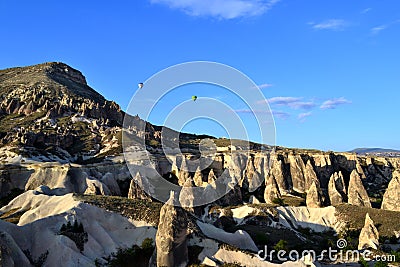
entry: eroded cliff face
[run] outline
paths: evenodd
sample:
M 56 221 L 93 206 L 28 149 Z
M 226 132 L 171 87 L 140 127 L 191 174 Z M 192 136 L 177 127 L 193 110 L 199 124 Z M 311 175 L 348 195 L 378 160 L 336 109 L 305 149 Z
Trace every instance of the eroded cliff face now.
M 247 203 L 252 195 L 264 202 L 271 203 L 276 197 L 288 195 L 306 195 L 313 183 L 317 187 L 322 199 L 321 205 L 338 204 L 344 202 L 359 205 L 370 202 L 369 197 L 381 198 L 392 179 L 392 172 L 400 170 L 400 158 L 374 158 L 345 153 L 302 153 L 295 150 L 290 151 L 278 151 L 272 155 L 259 151 L 223 153 L 217 153 L 210 165 L 202 169 L 191 166 L 193 155 L 188 153 L 175 156 L 152 155 L 155 166 L 160 175 L 167 177 L 170 181 L 182 186 L 189 180 L 193 181 L 194 186 L 203 187 L 211 191 L 216 188 L 215 183 L 223 172 L 227 173 L 231 184 L 237 184 L 231 192 L 221 201 L 226 204 L 239 199 Z M 46 185 L 56 194 L 63 194 L 72 192 L 81 193 L 127 196 L 132 176 L 125 164 L 121 162 L 117 163 L 105 161 L 100 163 L 89 165 L 47 163 L 29 164 L 18 166 L 4 166 L 0 173 L 0 196 L 5 196 L 14 188 L 25 190 L 34 189 L 41 185 Z M 397 195 L 392 189 L 389 195 Z
M 165 175 L 172 171 L 178 178 L 179 184 L 183 185 L 186 180 L 190 178 L 199 181 L 201 177 L 202 184 L 198 181 L 195 186 L 204 186 L 208 185 L 207 178 L 211 170 L 213 174 L 220 174 L 227 169 L 233 181 L 237 181 L 243 194 L 248 196 L 253 194 L 258 198 L 263 195 L 259 193 L 267 187 L 266 202 L 270 203 L 273 197 L 278 195 L 269 191 L 278 192 L 283 195 L 292 194 L 306 194 L 314 182 L 321 191 L 325 206 L 330 203 L 337 204 L 344 202 L 348 202 L 356 205 L 360 204 L 359 198 L 363 199 L 363 203 L 369 202 L 368 196 L 373 197 L 381 197 L 384 191 L 392 177 L 392 173 L 400 168 L 400 158 L 384 158 L 360 156 L 349 153 L 336 153 L 314 152 L 301 153 L 301 150 L 291 150 L 289 151 L 278 151 L 274 154 L 270 155 L 262 152 L 252 151 L 248 153 L 242 152 L 220 153 L 215 156 L 213 164 L 201 171 L 189 172 L 186 165 L 190 163 L 190 155 L 186 155 L 184 160 L 176 158 L 167 163 L 164 159 L 159 159 L 159 168 L 160 174 Z M 349 186 L 354 187 L 349 195 Z M 355 179 L 350 179 L 352 172 Z M 175 166 L 179 161 L 181 165 Z

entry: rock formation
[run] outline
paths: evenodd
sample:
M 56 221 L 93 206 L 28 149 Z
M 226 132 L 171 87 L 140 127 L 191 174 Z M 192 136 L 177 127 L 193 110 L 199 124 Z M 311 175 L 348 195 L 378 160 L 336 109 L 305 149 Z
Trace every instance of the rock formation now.
M 272 154 L 270 160 L 269 172 L 264 172 L 274 177 L 274 179 L 278 186 L 279 190 L 281 194 L 285 194 L 289 191 L 291 190 L 292 185 L 290 184 L 287 185 L 284 175 L 283 170 L 283 164 L 282 160 L 280 160 L 276 154 Z
M 188 262 L 187 232 L 188 223 L 187 214 L 182 208 L 174 206 L 175 197 L 174 192 L 171 192 L 170 199 L 162 206 L 160 213 L 160 219 L 156 236 L 156 240 L 157 266 L 173 267 L 177 266 L 186 266 Z
M 256 157 L 249 157 L 248 159 L 246 168 L 244 173 L 245 173 L 244 177 L 241 183 L 241 187 L 251 192 L 255 191 L 261 184 L 263 179 L 261 176 L 261 174 L 257 169 L 261 166 L 261 162 L 260 157 L 254 158 Z M 255 164 L 257 164 L 257 168 L 256 168 Z
M 340 204 L 344 202 L 345 190 L 345 186 L 343 177 L 341 172 L 339 171 L 331 175 L 328 186 L 328 192 L 330 203 L 330 204 L 334 206 Z
M 357 160 L 356 165 L 356 169 L 358 173 L 359 173 L 361 178 L 364 179 L 366 178 L 366 176 L 362 167 L 361 166 L 360 162 Z
M 203 181 L 202 174 L 199 166 L 196 170 L 196 171 L 193 177 L 194 184 L 197 186 L 203 186 Z
M 319 208 L 323 206 L 323 201 L 321 189 L 319 187 L 318 183 L 315 181 L 313 181 L 309 190 L 306 197 L 306 206 L 309 208 Z
M 214 183 L 210 184 L 207 184 L 202 192 L 200 201 L 201 201 L 204 203 L 210 203 L 219 199 L 218 193 L 216 189 L 216 184 Z
M 108 172 L 101 178 L 101 182 L 105 184 L 109 189 L 110 190 L 112 195 L 117 195 L 117 196 L 121 195 L 120 189 L 118 183 L 117 183 L 115 178 L 113 174 L 109 172 Z
M 230 171 L 226 169 L 216 181 L 216 189 L 219 195 L 222 196 L 217 202 L 218 204 L 223 206 L 230 205 L 236 205 L 239 203 L 243 203 L 241 188 L 235 179 L 231 176 Z
M 305 166 L 303 161 L 300 155 L 296 154 L 290 154 L 288 155 L 288 159 L 290 166 L 290 172 L 292 180 L 293 188 L 296 191 L 300 193 L 304 193 L 305 191 L 305 183 L 303 170 L 305 169 Z
M 84 190 L 84 194 L 93 195 L 112 195 L 111 192 L 106 185 L 105 185 L 101 182 L 97 180 L 87 179 L 86 184 L 87 182 L 87 187 L 85 191 Z
M 144 190 L 145 189 L 146 189 L 144 186 L 147 186 L 147 189 L 148 191 L 148 184 L 145 177 L 141 177 L 143 176 L 139 173 L 141 172 L 137 172 L 136 176 L 131 180 L 128 193 L 128 198 L 131 199 L 141 199 L 151 201 L 151 196 L 150 198 Z
M 178 184 L 182 186 L 184 185 L 186 181 L 190 176 L 186 162 L 185 158 L 184 160 L 183 158 L 182 161 L 180 169 L 178 175 Z
M 179 202 L 181 206 L 186 208 L 193 209 L 193 208 L 195 205 L 195 197 L 194 195 L 195 185 L 193 180 L 190 176 L 183 185 L 179 195 Z
M 211 169 L 208 175 L 207 183 L 210 184 L 212 184 L 217 178 L 215 174 L 214 173 L 213 169 Z
M 396 171 L 394 171 L 392 175 L 392 178 L 387 188 L 383 197 L 382 206 L 381 208 L 383 209 L 395 211 L 400 211 L 400 172 Z
M 305 186 L 305 190 L 307 193 L 314 181 L 315 181 L 319 183 L 319 181 L 312 165 L 311 160 L 308 160 L 306 165 L 305 167 L 304 174 Z
M 264 199 L 267 204 L 273 204 L 274 202 L 274 200 L 279 199 L 281 198 L 281 194 L 278 186 L 273 175 L 269 175 L 265 182 L 265 188 L 264 195 Z
M 367 192 L 364 187 L 360 177 L 356 170 L 353 170 L 350 175 L 350 179 L 348 189 L 348 203 L 354 205 L 360 206 L 371 207 L 370 199 L 369 198 Z
M 358 250 L 365 249 L 371 248 L 373 249 L 377 249 L 379 245 L 379 233 L 368 213 L 366 215 L 364 227 L 362 229 L 359 238 Z

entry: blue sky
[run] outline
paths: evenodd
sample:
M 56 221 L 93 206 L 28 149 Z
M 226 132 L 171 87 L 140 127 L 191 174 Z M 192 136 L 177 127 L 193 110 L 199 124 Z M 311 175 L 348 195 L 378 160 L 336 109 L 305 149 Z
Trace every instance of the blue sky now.
M 125 110 L 137 87 L 137 83 L 146 80 L 155 73 L 169 66 L 188 61 L 201 60 L 215 61 L 232 66 L 247 75 L 260 86 L 273 111 L 276 125 L 276 143 L 283 146 L 342 151 L 360 147 L 380 147 L 400 149 L 400 132 L 398 104 L 400 96 L 400 2 L 396 0 L 379 1 L 279 0 L 213 0 L 143 0 L 110 2 L 105 1 L 21 1 L 0 0 L 1 41 L 0 46 L 0 68 L 30 65 L 50 61 L 62 61 L 83 72 L 89 84 L 108 99 L 115 100 Z M 199 121 L 184 129 L 198 133 L 222 135 L 224 131 L 212 123 Z M 213 92 L 210 88 L 196 94 L 207 92 L 207 96 L 212 97 Z M 164 110 L 161 102 L 157 115 L 162 117 Z M 159 123 L 156 115 L 151 122 Z M 246 113 L 245 109 L 236 109 L 240 113 Z

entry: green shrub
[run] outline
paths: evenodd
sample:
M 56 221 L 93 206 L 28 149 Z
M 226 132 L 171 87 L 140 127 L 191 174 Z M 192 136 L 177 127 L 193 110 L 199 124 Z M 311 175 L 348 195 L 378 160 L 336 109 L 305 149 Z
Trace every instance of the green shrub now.
M 392 251 L 391 254 L 392 255 L 396 256 L 395 257 L 395 262 L 400 262 L 400 249 L 397 251 Z
M 153 147 L 157 147 L 161 144 L 156 140 L 153 139 L 149 141 L 148 144 Z
M 153 240 L 154 239 L 149 238 L 145 238 L 142 243 L 141 245 L 141 249 L 146 253 L 148 253 L 150 252 L 150 255 L 154 249 Z
M 129 248 L 118 248 L 117 252 L 111 254 L 111 256 L 106 259 L 108 262 L 108 266 L 116 267 L 129 266 L 133 266 L 131 263 L 135 263 L 134 267 L 135 266 L 147 266 L 151 256 L 152 256 L 154 250 L 153 241 L 150 237 L 143 240 L 141 247 L 134 245 Z
M 369 266 L 367 261 L 362 257 L 361 257 L 358 263 L 362 264 L 361 265 L 361 266 L 366 267 L 368 267 Z
M 279 240 L 274 247 L 274 250 L 278 251 L 282 250 L 286 251 L 288 250 L 287 246 L 288 242 L 285 240 Z
M 88 240 L 88 235 L 84 230 L 82 223 L 78 223 L 76 219 L 72 225 L 70 221 L 67 222 L 67 224 L 62 224 L 62 225 L 58 234 L 61 235 L 67 236 L 69 238 L 73 241 L 74 241 L 78 249 L 82 252 L 84 249 L 84 245 Z
M 383 261 L 377 261 L 374 265 L 374 267 L 387 267 L 388 265 L 388 263 Z
M 276 198 L 271 201 L 275 204 L 276 204 L 280 206 L 284 206 L 285 204 L 283 199 L 281 198 Z

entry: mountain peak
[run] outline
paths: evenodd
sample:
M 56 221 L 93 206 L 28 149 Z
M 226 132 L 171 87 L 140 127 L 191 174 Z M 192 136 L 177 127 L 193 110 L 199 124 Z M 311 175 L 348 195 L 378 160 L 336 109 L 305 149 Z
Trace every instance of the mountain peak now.
M 36 68 L 40 70 L 44 70 L 47 74 L 52 75 L 59 75 L 63 77 L 67 78 L 75 82 L 85 85 L 87 85 L 86 79 L 85 77 L 79 70 L 75 69 L 68 65 L 64 63 L 60 62 L 46 62 L 46 63 L 35 65 L 30 67 Z
M 0 70 L 0 93 L 3 97 L 24 98 L 23 96 L 35 91 L 35 94 L 41 93 L 40 94 L 50 99 L 59 98 L 66 94 L 74 97 L 72 98 L 81 97 L 103 104 L 105 100 L 103 96 L 87 85 L 85 76 L 78 70 L 62 62 L 47 62 L 45 63 L 23 67 L 17 67 Z
M 61 62 L 49 62 L 31 66 L 10 68 L 0 71 L 0 147 L 6 145 L 18 147 L 51 148 L 59 147 L 72 155 L 76 155 L 80 153 L 98 153 L 106 143 L 111 146 L 109 140 L 102 140 L 104 136 L 107 136 L 113 127 L 121 126 L 124 114 L 115 102 L 106 100 L 103 96 L 87 85 L 86 80 L 81 72 Z
M 43 75 L 47 76 L 48 78 L 53 79 L 61 78 L 70 80 L 80 84 L 87 85 L 86 79 L 82 73 L 78 70 L 73 68 L 65 63 L 59 62 L 47 62 L 39 64 L 23 67 L 16 67 L 3 70 L 0 70 L 0 82 L 3 82 L 9 80 L 12 82 L 19 78 L 27 78 L 27 80 L 36 76 L 38 76 L 43 79 Z

